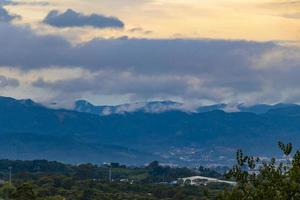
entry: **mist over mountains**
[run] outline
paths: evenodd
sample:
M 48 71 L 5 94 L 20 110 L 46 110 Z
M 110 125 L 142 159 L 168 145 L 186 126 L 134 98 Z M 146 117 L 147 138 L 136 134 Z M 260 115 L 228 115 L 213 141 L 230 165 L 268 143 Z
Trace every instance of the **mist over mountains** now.
M 157 113 L 168 111 L 175 110 L 187 111 L 188 110 L 184 108 L 182 103 L 179 103 L 171 101 L 162 101 L 142 102 L 129 104 L 125 104 L 114 106 L 96 106 L 87 101 L 83 100 L 77 100 L 79 101 L 75 101 L 74 110 L 80 112 L 85 112 L 100 115 L 122 114 L 126 113 L 135 112 L 156 113 Z
M 84 101 L 76 102 L 76 110 L 54 109 L 45 107 L 31 100 L 17 100 L 12 98 L 0 97 L 0 157 L 14 159 L 42 159 L 55 160 L 72 163 L 90 162 L 94 163 L 111 162 L 119 162 L 129 164 L 143 164 L 155 160 L 167 163 L 190 165 L 200 164 L 209 165 L 230 164 L 234 158 L 236 149 L 241 148 L 250 153 L 262 156 L 269 156 L 279 153 L 275 145 L 279 140 L 296 144 L 300 142 L 300 106 L 293 104 L 259 105 L 248 107 L 241 107 L 244 111 L 234 112 L 224 112 L 221 105 L 198 108 L 198 112 L 189 112 L 178 109 L 181 105 L 175 102 L 152 102 L 141 104 L 111 107 L 94 106 Z M 109 112 L 103 111 L 109 108 Z
M 227 104 L 215 104 L 206 106 L 192 107 L 186 106 L 185 104 L 172 101 L 158 101 L 142 102 L 112 106 L 101 105 L 101 106 L 94 105 L 89 102 L 85 100 L 77 100 L 74 104 L 74 110 L 80 112 L 92 113 L 93 114 L 101 115 L 121 114 L 134 112 L 159 113 L 169 111 L 177 111 L 197 113 L 201 113 L 219 110 L 227 112 L 248 112 L 252 113 L 259 114 L 265 113 L 273 109 L 283 108 L 290 107 L 294 107 L 299 106 L 296 104 L 290 104 L 280 103 L 272 105 L 264 104 L 259 104 L 248 106 L 244 104 L 237 104 L 233 105 Z

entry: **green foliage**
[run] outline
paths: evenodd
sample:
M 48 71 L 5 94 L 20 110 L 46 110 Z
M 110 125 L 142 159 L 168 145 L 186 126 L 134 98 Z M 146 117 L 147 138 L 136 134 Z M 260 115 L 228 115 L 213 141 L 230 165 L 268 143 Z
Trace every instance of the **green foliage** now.
M 237 185 L 232 190 L 223 192 L 219 197 L 220 200 L 296 200 L 300 199 L 300 152 L 298 151 L 294 154 L 292 158 L 289 156 L 292 152 L 292 143 L 284 144 L 280 141 L 278 145 L 285 157 L 285 161 L 278 162 L 274 157 L 269 161 L 261 161 L 257 158 L 245 156 L 241 150 L 238 150 L 237 155 L 237 163 L 229 172 L 227 176 L 237 181 Z M 290 157 L 293 160 L 290 163 Z
M 27 183 L 23 184 L 18 187 L 17 188 L 15 193 L 13 194 L 13 198 L 19 200 L 35 200 L 36 198 L 35 192 L 33 190 L 33 186 L 30 184 Z
M 285 145 L 284 143 L 280 142 L 278 142 L 278 145 L 279 147 L 286 156 L 290 155 L 292 151 L 292 145 L 293 144 L 289 143 Z
M 195 171 L 187 168 L 173 168 L 166 166 L 162 166 L 156 161 L 145 167 L 128 167 L 115 163 L 99 166 L 91 164 L 71 165 L 65 165 L 57 162 L 39 161 L 18 161 L 0 160 L 0 171 L 7 175 L 9 166 L 13 166 L 13 187 L 7 184 L 0 186 L 0 199 L 11 200 L 107 200 L 169 200 L 173 199 L 178 200 L 196 200 L 213 199 L 225 186 L 219 184 L 217 185 L 201 186 L 197 187 L 189 186 L 183 186 L 171 184 L 171 182 L 179 178 L 197 175 Z M 216 175 L 217 173 L 205 168 L 201 168 L 203 173 Z M 113 182 L 108 182 L 109 169 L 111 169 Z
M 1 187 L 0 192 L 0 196 L 4 198 L 6 200 L 10 199 L 12 198 L 14 193 L 16 192 L 16 188 L 13 186 L 9 184 L 5 184 Z

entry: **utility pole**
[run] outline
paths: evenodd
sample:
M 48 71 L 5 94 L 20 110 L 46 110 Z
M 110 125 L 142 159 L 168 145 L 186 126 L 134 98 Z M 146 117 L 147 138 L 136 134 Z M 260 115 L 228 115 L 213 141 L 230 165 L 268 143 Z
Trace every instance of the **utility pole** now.
M 7 169 L 9 169 L 9 184 L 11 187 L 12 183 L 12 167 L 11 166 Z
M 111 184 L 112 180 L 112 171 L 110 167 L 109 169 L 109 181 Z

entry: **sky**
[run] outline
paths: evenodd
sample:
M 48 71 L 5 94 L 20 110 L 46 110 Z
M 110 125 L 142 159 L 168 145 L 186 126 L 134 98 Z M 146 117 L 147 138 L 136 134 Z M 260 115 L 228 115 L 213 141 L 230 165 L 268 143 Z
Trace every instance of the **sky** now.
M 104 104 L 111 105 L 134 102 L 157 100 L 170 100 L 182 102 L 189 105 L 200 105 L 218 103 L 243 103 L 247 104 L 288 102 L 293 103 L 300 103 L 300 22 L 300 0 L 109 0 L 14 0 L 0 0 L 0 95 L 18 98 L 28 98 L 49 105 L 55 102 L 59 107 L 71 107 L 75 99 L 85 99 L 95 104 Z

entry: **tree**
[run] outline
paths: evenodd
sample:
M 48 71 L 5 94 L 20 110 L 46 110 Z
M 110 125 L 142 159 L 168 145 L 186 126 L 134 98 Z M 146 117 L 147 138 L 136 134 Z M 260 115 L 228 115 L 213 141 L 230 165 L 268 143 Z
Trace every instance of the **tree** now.
M 33 190 L 33 186 L 30 184 L 26 183 L 24 184 L 20 185 L 22 186 L 17 187 L 15 194 L 13 195 L 14 197 L 14 199 L 19 200 L 35 200 L 36 198 L 36 196 Z
M 15 187 L 9 184 L 6 184 L 2 186 L 0 190 L 0 196 L 6 200 L 7 200 L 12 198 L 14 193 L 15 193 L 16 189 Z
M 159 167 L 159 162 L 158 161 L 154 161 L 150 163 L 147 167 L 147 168 L 154 169 L 158 167 Z
M 291 157 L 290 156 L 292 149 L 292 144 L 284 144 L 280 142 L 277 144 L 285 156 L 285 161 L 278 162 L 274 157 L 269 161 L 261 161 L 260 159 L 250 156 L 245 156 L 241 150 L 237 150 L 237 163 L 229 172 L 226 176 L 235 180 L 237 184 L 232 190 L 223 192 L 218 198 L 222 200 L 241 200 L 245 199 L 254 200 L 295 200 L 300 199 L 300 151 L 298 151 Z M 254 173 L 252 172 L 258 169 L 258 173 Z M 290 157 L 292 161 L 290 163 Z

